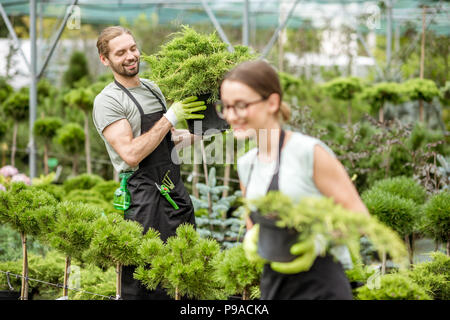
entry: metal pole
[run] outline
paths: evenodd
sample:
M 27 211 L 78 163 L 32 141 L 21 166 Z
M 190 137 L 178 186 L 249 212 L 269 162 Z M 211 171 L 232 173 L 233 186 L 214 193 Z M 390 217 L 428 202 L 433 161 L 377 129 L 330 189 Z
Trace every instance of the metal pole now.
M 71 15 L 73 11 L 74 6 L 78 4 L 78 0 L 73 0 L 71 5 L 69 6 L 67 10 L 64 18 L 61 24 L 55 39 L 49 52 L 37 76 L 38 79 L 41 78 L 48 64 L 51 57 L 64 30 L 67 22 Z
M 244 3 L 244 11 L 243 20 L 242 39 L 242 43 L 244 46 L 248 46 L 249 44 L 249 0 L 245 0 Z
M 386 38 L 386 71 L 385 71 L 388 78 L 389 78 L 390 74 L 391 53 L 392 51 L 392 2 L 391 0 L 387 0 L 385 1 L 387 8 L 387 17 Z
M 0 2 L 0 12 L 6 25 L 9 32 L 13 40 L 15 45 L 22 57 L 24 62 L 26 65 L 29 71 L 30 71 L 30 66 L 29 62 L 24 53 L 20 45 L 20 42 L 9 19 L 4 8 L 2 4 Z
M 225 33 L 221 27 L 219 23 L 211 9 L 207 3 L 206 0 L 202 0 L 202 4 L 205 10 L 220 36 L 223 42 L 224 41 L 228 46 L 228 50 L 231 52 L 235 51 L 234 50 L 233 46 L 232 46 L 227 37 Z
M 273 46 L 275 42 L 278 38 L 279 34 L 283 28 L 284 28 L 296 7 L 300 0 L 296 0 L 285 19 L 284 20 L 278 27 L 274 33 L 272 37 L 269 42 L 264 49 L 261 56 L 260 57 L 261 59 L 266 57 L 270 50 Z
M 36 119 L 37 97 L 37 81 L 36 72 L 37 70 L 36 65 L 37 61 L 36 38 L 36 0 L 30 0 L 30 60 L 31 65 L 30 72 L 30 77 L 29 102 L 29 145 L 28 143 L 29 150 L 29 160 L 30 180 L 36 176 L 36 151 L 34 138 L 33 133 L 33 129 L 34 123 Z

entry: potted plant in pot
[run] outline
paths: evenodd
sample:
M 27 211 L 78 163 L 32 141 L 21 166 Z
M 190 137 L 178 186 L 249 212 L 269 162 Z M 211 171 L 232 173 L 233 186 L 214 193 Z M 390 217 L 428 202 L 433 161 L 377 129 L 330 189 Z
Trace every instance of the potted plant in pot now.
M 199 34 L 193 29 L 187 26 L 183 26 L 181 31 L 173 34 L 173 38 L 165 44 L 161 48 L 156 54 L 148 56 L 144 54 L 141 58 L 148 64 L 149 70 L 143 76 L 157 83 L 168 101 L 178 101 L 190 96 L 196 96 L 207 104 L 207 108 L 204 112 L 205 117 L 202 122 L 202 133 L 211 128 L 223 130 L 228 128 L 227 123 L 216 115 L 214 104 L 219 98 L 219 87 L 224 75 L 236 65 L 247 60 L 255 59 L 256 55 L 251 54 L 248 47 L 235 45 L 233 53 L 227 50 L 227 45 L 220 40 L 215 33 L 208 35 Z M 189 130 L 193 133 L 201 133 L 197 130 L 194 131 L 194 121 L 188 120 Z

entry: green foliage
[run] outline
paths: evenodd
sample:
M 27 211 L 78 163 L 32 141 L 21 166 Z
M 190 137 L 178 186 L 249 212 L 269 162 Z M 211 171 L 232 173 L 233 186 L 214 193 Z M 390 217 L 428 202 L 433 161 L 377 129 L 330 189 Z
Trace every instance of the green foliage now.
M 20 259 L 22 256 L 22 244 L 20 234 L 10 226 L 7 224 L 0 224 L 0 261 L 10 261 Z M 27 250 L 29 254 L 42 255 L 46 253 L 49 249 L 49 247 L 43 244 L 38 240 L 34 239 L 34 237 L 28 237 L 27 242 Z
M 62 186 L 53 184 L 39 184 L 35 185 L 33 182 L 33 188 L 38 190 L 42 190 L 52 195 L 58 202 L 63 200 L 64 196 L 65 196 L 65 192 Z
M 424 220 L 423 229 L 436 240 L 445 242 L 450 241 L 450 190 L 444 190 L 439 193 L 432 195 L 425 205 L 423 210 L 425 215 Z
M 383 107 L 386 102 L 390 102 L 396 104 L 403 102 L 405 94 L 403 88 L 400 84 L 393 82 L 381 82 L 363 89 L 358 98 L 368 101 L 374 113 L 379 111 Z
M 4 77 L 0 77 L 0 107 L 2 104 L 14 90 L 12 86 L 9 84 L 8 83 Z
M 68 193 L 73 190 L 88 190 L 105 181 L 104 180 L 103 178 L 97 175 L 93 174 L 82 174 L 75 177 L 72 177 L 66 180 L 63 184 L 65 192 Z
M 367 284 L 364 286 L 356 289 L 357 293 L 356 299 L 361 300 L 432 300 L 431 298 L 422 287 L 415 283 L 409 278 L 401 274 L 387 274 L 380 277 L 380 288 L 369 288 Z
M 434 81 L 427 79 L 413 78 L 415 79 L 410 79 L 401 84 L 403 85 L 405 93 L 406 92 L 409 99 L 414 101 L 421 100 L 428 102 L 428 103 L 432 101 L 434 97 L 438 97 L 440 94 L 440 92 Z
M 89 112 L 92 108 L 95 97 L 96 96 L 93 91 L 90 87 L 86 88 L 80 87 L 82 88 L 76 88 L 69 91 L 64 97 L 64 101 L 70 106 L 78 108 L 84 112 Z
M 2 105 L 3 113 L 8 117 L 12 119 L 17 122 L 23 121 L 28 118 L 29 110 L 29 89 L 25 87 L 10 94 L 6 100 Z
M 56 134 L 58 130 L 62 127 L 62 121 L 60 118 L 56 117 L 47 117 L 45 118 L 37 119 L 34 124 L 33 131 L 34 135 L 35 135 L 42 138 L 47 141 L 52 139 Z
M 69 154 L 77 154 L 83 150 L 85 139 L 85 135 L 84 131 L 80 125 L 76 123 L 68 123 L 58 130 L 56 138 L 57 143 L 61 145 L 64 150 Z
M 119 212 L 113 208 L 112 202 L 105 201 L 103 195 L 97 191 L 91 190 L 84 190 L 76 189 L 69 192 L 64 198 L 65 201 L 80 202 L 86 204 L 93 205 L 99 208 L 101 208 L 104 213 Z
M 69 290 L 69 300 L 104 300 L 109 299 L 98 295 L 91 294 L 88 292 L 99 294 L 108 297 L 116 297 L 116 273 L 115 269 L 111 267 L 104 271 L 100 268 L 96 266 L 90 265 L 86 265 L 85 267 L 80 269 L 80 286 L 83 291 L 77 291 Z
M 379 253 L 384 251 L 388 253 L 399 266 L 403 267 L 406 261 L 407 253 L 405 246 L 397 234 L 378 220 L 376 217 L 350 211 L 345 209 L 341 206 L 334 203 L 333 199 L 312 197 L 302 199 L 298 204 L 294 204 L 289 197 L 279 192 L 270 191 L 266 196 L 257 199 L 249 200 L 249 206 L 257 208 L 263 215 L 277 219 L 277 226 L 291 228 L 299 232 L 299 242 L 305 243 L 308 241 L 314 241 L 319 234 L 324 237 L 325 241 L 331 245 L 331 247 L 339 245 L 346 245 L 349 249 L 352 256 L 357 260 L 361 260 L 360 249 L 360 237 L 364 235 L 371 241 Z
M 55 251 L 50 251 L 44 256 L 32 254 L 29 255 L 29 264 L 28 277 L 55 284 L 61 283 L 63 282 L 64 268 L 64 257 Z M 29 280 L 29 290 L 33 290 L 38 295 L 46 299 L 56 299 L 61 290 L 60 288 L 53 287 L 40 282 Z M 0 262 L 0 270 L 4 271 L 8 271 L 15 274 L 21 274 L 22 270 L 22 260 L 12 260 L 14 261 Z M 20 291 L 21 283 L 21 279 L 10 275 L 10 281 L 15 291 Z M 6 276 L 2 275 L 0 278 L 0 290 L 9 290 Z
M 241 191 L 236 191 L 233 195 L 226 197 L 221 197 L 223 191 L 229 187 L 223 186 L 217 186 L 216 170 L 213 166 L 208 173 L 208 185 L 201 183 L 197 183 L 197 187 L 199 192 L 199 198 L 190 195 L 196 213 L 202 211 L 207 214 L 196 216 L 196 222 L 199 234 L 203 237 L 211 237 L 218 241 L 223 247 L 232 247 L 238 243 L 239 236 L 243 229 L 243 221 L 237 216 L 240 212 L 236 210 L 230 218 L 226 217 L 227 212 L 240 195 Z M 212 213 L 209 212 L 208 192 L 212 205 Z
M 348 77 L 346 78 L 340 77 L 332 80 L 324 84 L 324 88 L 327 93 L 333 97 L 337 99 L 344 100 L 352 100 L 358 92 L 360 92 L 363 88 L 362 84 L 360 79 L 356 77 Z
M 201 238 L 192 225 L 182 224 L 177 228 L 176 235 L 168 238 L 166 244 L 161 241 L 156 231 L 150 230 L 145 236 L 139 251 L 144 263 L 148 265 L 148 269 L 141 265 L 137 268 L 134 276 L 150 289 L 154 289 L 159 284 L 166 289 L 169 295 L 176 298 L 183 296 L 194 299 L 210 299 L 225 298 L 220 286 L 213 278 L 214 270 L 212 261 L 219 252 L 220 248 L 218 243 L 214 240 L 206 239 Z M 175 296 L 178 292 L 179 297 Z
M 232 248 L 221 251 L 213 260 L 212 263 L 215 270 L 214 277 L 223 286 L 224 290 L 227 295 L 244 295 L 248 297 L 253 287 L 259 287 L 261 272 L 262 274 L 263 263 L 251 263 L 246 257 L 242 246 L 241 244 Z
M 405 199 L 410 199 L 414 201 L 417 205 L 421 205 L 425 203 L 427 196 L 426 191 L 415 179 L 411 177 L 401 176 L 396 177 L 383 179 L 378 181 L 373 184 L 372 188 L 376 188 L 381 190 L 398 196 Z
M 93 234 L 90 246 L 83 254 L 83 258 L 87 261 L 102 267 L 106 267 L 115 266 L 118 262 L 122 265 L 138 265 L 140 261 L 140 257 L 138 251 L 140 245 L 142 241 L 143 227 L 137 222 L 123 219 L 120 215 L 112 213 L 104 217 L 101 217 L 92 223 Z
M 0 222 L 7 223 L 19 232 L 31 235 L 38 235 L 43 231 L 48 231 L 54 224 L 56 199 L 48 193 L 44 191 L 28 187 L 22 183 L 13 183 L 10 190 L 4 192 L 0 192 Z
M 108 180 L 110 181 L 103 181 L 98 183 L 93 187 L 91 189 L 92 191 L 100 193 L 102 195 L 103 199 L 109 203 L 113 202 L 114 193 L 116 189 L 120 186 L 120 183 L 112 180 Z
M 0 141 L 2 141 L 6 135 L 8 129 L 8 125 L 4 122 L 0 122 Z
M 248 47 L 240 46 L 234 47 L 234 52 L 230 53 L 227 49 L 227 45 L 221 41 L 215 33 L 208 35 L 200 34 L 190 27 L 184 26 L 181 31 L 174 34 L 172 40 L 162 46 L 159 52 L 151 56 L 143 55 L 142 58 L 149 66 L 150 70 L 145 76 L 158 84 L 167 99 L 173 101 L 177 101 L 193 95 L 212 94 L 209 102 L 217 101 L 218 96 L 218 90 L 221 81 L 226 72 L 241 62 L 255 58 L 249 51 Z
M 83 252 L 89 247 L 94 231 L 92 227 L 96 219 L 101 218 L 101 211 L 98 207 L 78 202 L 71 202 L 65 201 L 58 204 L 56 208 L 57 213 L 55 226 L 51 231 L 50 238 L 51 246 L 68 256 L 81 260 Z
M 70 88 L 74 88 L 76 86 L 77 82 L 82 81 L 83 78 L 89 78 L 89 69 L 85 53 L 78 51 L 72 53 L 70 58 L 68 68 L 63 76 L 63 80 L 64 84 Z
M 360 196 L 371 214 L 377 217 L 380 221 L 388 226 L 404 237 L 405 236 L 410 234 L 415 230 L 418 213 L 417 212 L 418 208 L 416 203 L 410 199 L 406 199 L 378 188 L 373 188 L 366 191 Z
M 417 265 L 413 265 L 413 269 L 408 272 L 408 276 L 421 287 L 425 289 L 429 295 L 438 300 L 450 300 L 450 257 L 440 252 L 431 252 L 432 261 L 423 262 Z

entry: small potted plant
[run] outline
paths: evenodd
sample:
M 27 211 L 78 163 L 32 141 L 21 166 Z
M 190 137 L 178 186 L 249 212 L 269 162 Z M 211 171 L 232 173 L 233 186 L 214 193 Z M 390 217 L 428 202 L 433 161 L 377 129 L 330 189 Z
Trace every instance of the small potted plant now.
M 215 111 L 214 104 L 219 99 L 219 87 L 224 75 L 235 66 L 244 61 L 256 58 L 256 56 L 250 53 L 249 48 L 244 46 L 235 46 L 233 52 L 228 51 L 227 45 L 219 39 L 215 33 L 208 35 L 199 34 L 193 29 L 187 26 L 183 26 L 181 31 L 173 34 L 173 38 L 161 47 L 160 51 L 153 55 L 143 55 L 142 59 L 148 64 L 149 69 L 143 76 L 155 82 L 160 88 L 168 101 L 178 101 L 190 96 L 196 96 L 207 104 L 207 108 L 204 112 L 205 117 L 202 121 L 202 133 L 211 128 L 224 130 L 229 127 L 224 120 L 218 117 Z M 187 125 L 192 133 L 200 133 L 194 127 L 193 121 L 189 120 Z

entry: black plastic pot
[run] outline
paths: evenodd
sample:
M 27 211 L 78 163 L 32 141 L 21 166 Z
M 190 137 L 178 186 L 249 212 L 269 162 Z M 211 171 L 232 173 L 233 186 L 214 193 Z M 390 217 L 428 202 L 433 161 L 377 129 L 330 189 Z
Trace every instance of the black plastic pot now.
M 213 103 L 206 103 L 207 109 L 197 113 L 206 115 L 202 120 L 187 120 L 188 127 L 190 132 L 197 135 L 204 135 L 206 131 L 210 131 L 206 134 L 212 134 L 225 131 L 229 128 L 228 123 L 223 119 L 219 117 L 216 111 L 215 107 Z M 206 102 L 210 98 L 211 94 L 204 94 L 198 96 L 198 100 L 202 100 Z
M 20 298 L 20 292 L 18 291 L 5 290 L 1 290 L 0 293 L 0 300 L 19 300 Z

